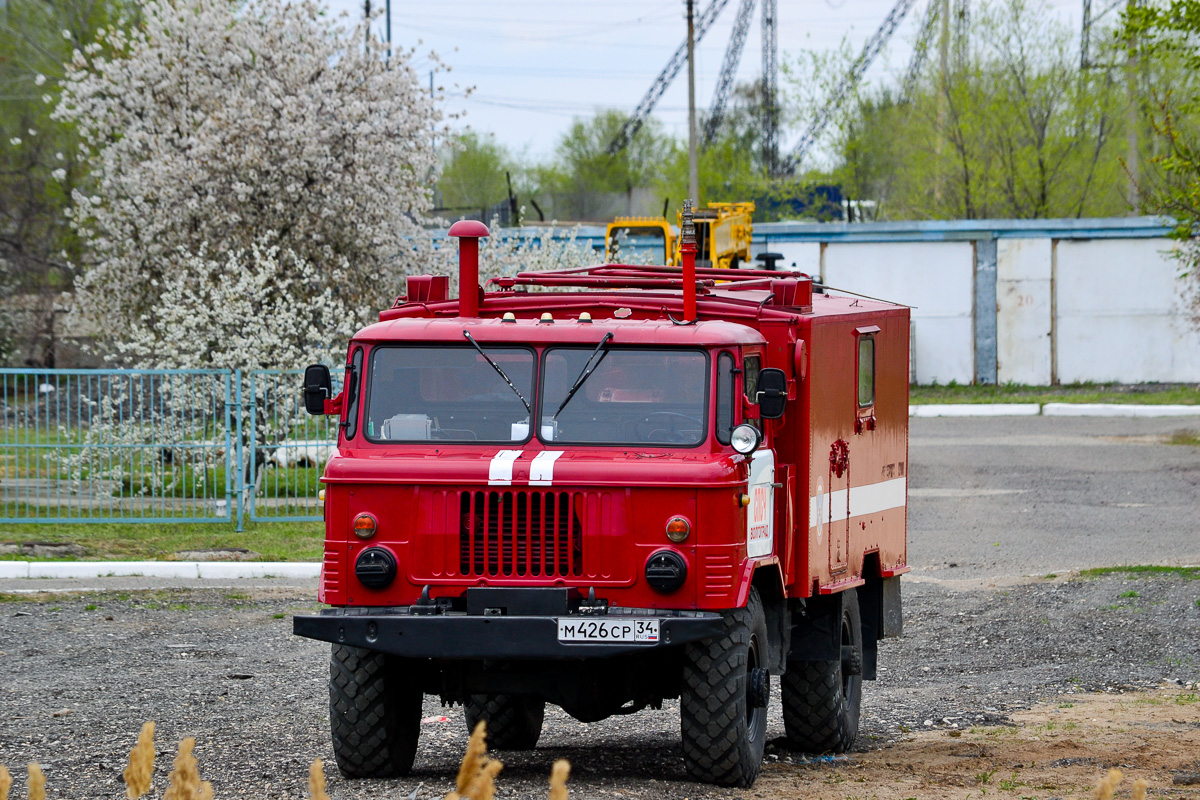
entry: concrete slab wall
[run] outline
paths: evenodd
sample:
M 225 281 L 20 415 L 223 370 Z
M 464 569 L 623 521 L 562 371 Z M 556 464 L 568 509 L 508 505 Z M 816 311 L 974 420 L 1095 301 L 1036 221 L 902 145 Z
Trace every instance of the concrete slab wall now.
M 1184 303 L 1185 284 L 1179 276 L 1180 264 L 1171 256 L 1177 244 L 1168 239 L 1144 239 L 1140 240 L 1064 241 L 1055 242 L 1055 323 L 1054 352 L 1057 380 L 1066 383 L 1081 381 L 1160 382 L 1200 382 L 1200 331 L 1191 325 Z
M 1051 292 L 1053 239 L 1002 239 L 997 242 L 997 380 L 1001 383 L 1011 382 L 1035 385 L 1049 385 L 1052 379 L 1051 336 L 1052 303 Z
M 827 285 L 912 306 L 913 368 L 918 383 L 971 383 L 974 375 L 973 279 L 974 248 L 971 242 L 899 242 L 895 243 L 832 243 L 825 246 L 821 273 Z
M 1186 285 L 1179 277 L 1181 264 L 1173 258 L 1172 220 L 1152 217 L 1100 219 L 914 221 L 858 224 L 770 223 L 754 225 L 753 252 L 781 252 L 783 268 L 822 276 L 828 285 L 913 306 L 911 373 L 919 383 L 1013 382 L 1038 385 L 1092 381 L 1200 383 L 1200 336 L 1183 301 Z M 579 238 L 591 236 L 602 245 L 603 230 L 587 230 Z
M 820 272 L 828 285 L 913 305 L 913 372 L 918 383 L 983 380 L 1039 385 L 1081 382 L 1200 382 L 1200 335 L 1184 302 L 1186 285 L 1179 277 L 1181 265 L 1172 255 L 1178 245 L 1168 237 L 1173 223 L 1156 217 L 1062 220 L 975 220 L 822 225 L 787 223 L 755 225 L 755 249 L 785 253 L 784 264 L 812 273 L 813 253 L 820 252 Z M 994 307 L 990 307 L 992 295 L 982 281 L 994 281 Z M 994 352 L 994 373 L 987 361 Z M 988 259 L 994 251 L 994 273 Z

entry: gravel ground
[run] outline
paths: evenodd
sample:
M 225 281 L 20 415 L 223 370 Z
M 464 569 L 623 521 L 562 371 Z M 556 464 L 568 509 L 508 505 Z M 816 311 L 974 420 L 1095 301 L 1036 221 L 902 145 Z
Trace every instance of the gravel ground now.
M 257 588 L 111 592 L 14 598 L 0 605 L 0 760 L 12 768 L 36 759 L 46 770 L 51 798 L 121 797 L 121 770 L 143 720 L 157 720 L 159 757 L 156 785 L 161 792 L 175 742 L 194 735 L 202 774 L 214 783 L 217 797 L 304 798 L 307 765 L 317 756 L 331 763 L 326 704 L 327 646 L 292 636 L 290 615 L 313 609 L 312 595 L 304 589 Z M 882 643 L 880 680 L 866 684 L 859 752 L 888 746 L 915 730 L 1006 724 L 1010 713 L 1063 693 L 1125 691 L 1172 681 L 1200 681 L 1200 581 L 1169 575 L 1039 579 L 973 586 L 929 579 L 905 580 L 906 636 Z M 574 765 L 571 786 L 575 797 L 741 797 L 755 794 L 687 783 L 679 750 L 678 708 L 670 703 L 663 709 L 585 726 L 550 708 L 539 748 L 531 753 L 501 753 L 500 797 L 542 797 L 552 760 L 565 756 Z M 440 797 L 450 789 L 467 738 L 460 708 L 443 709 L 430 697 L 415 772 L 408 780 L 345 782 L 328 766 L 330 794 L 335 798 Z M 771 743 L 767 758 L 809 773 L 806 757 Z M 767 736 L 776 740 L 783 732 L 776 699 Z M 818 764 L 814 770 L 837 770 L 838 764 Z

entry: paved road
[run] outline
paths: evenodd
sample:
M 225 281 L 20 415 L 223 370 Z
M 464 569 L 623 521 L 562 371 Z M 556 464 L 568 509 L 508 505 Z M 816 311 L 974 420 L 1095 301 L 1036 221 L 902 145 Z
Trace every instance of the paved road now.
M 913 419 L 910 434 L 910 482 L 909 555 L 916 578 L 973 580 L 1038 575 L 1088 567 L 1139 564 L 1200 564 L 1200 447 L 1164 444 L 1163 439 L 1180 430 L 1200 431 L 1199 416 L 1167 419 L 1096 418 L 961 418 Z
M 971 584 L 1091 567 L 1139 564 L 1200 564 L 1200 447 L 1164 444 L 1163 439 L 1180 430 L 1200 431 L 1200 416 L 1162 419 L 1017 417 L 913 419 L 911 428 L 909 554 L 915 580 L 965 581 Z M 88 579 L 88 589 L 164 588 L 167 584 L 196 589 L 213 583 L 130 578 Z M 34 581 L 0 579 L 0 591 L 30 590 Z M 79 581 L 36 581 L 42 590 L 80 588 Z M 315 581 L 277 579 L 258 582 L 265 586 L 315 586 Z

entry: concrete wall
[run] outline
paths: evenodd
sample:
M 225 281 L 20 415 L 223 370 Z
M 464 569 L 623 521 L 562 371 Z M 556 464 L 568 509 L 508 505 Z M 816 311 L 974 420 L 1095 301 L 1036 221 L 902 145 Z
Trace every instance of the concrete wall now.
M 1200 333 L 1192 324 L 1183 302 L 1186 285 L 1179 277 L 1180 264 L 1171 256 L 1177 246 L 1168 236 L 1174 224 L 1161 218 L 1010 220 L 866 223 L 761 223 L 754 226 L 753 251 L 782 253 L 782 267 L 822 277 L 828 286 L 912 305 L 912 360 L 909 373 L 920 383 L 1010 382 L 1040 385 L 1089 381 L 1200 383 Z M 576 232 L 581 246 L 603 247 L 604 228 L 588 227 Z
M 1010 382 L 1039 385 L 1079 382 L 1200 382 L 1200 333 L 1190 320 L 1183 298 L 1186 289 L 1167 221 L 1155 217 L 1095 220 L 1000 220 L 822 225 L 789 223 L 755 225 L 755 251 L 782 253 L 784 266 L 820 276 L 829 286 L 913 305 L 913 372 L 918 383 Z
M 911 306 L 913 372 L 918 383 L 970 383 L 973 373 L 973 245 L 968 242 L 933 243 L 913 242 L 896 244 L 876 243 L 826 246 L 822 273 L 826 286 L 890 300 Z M 911 280 L 918 274 L 921 280 Z
M 1056 313 L 1054 358 L 1057 378 L 1064 383 L 1088 380 L 1133 382 L 1154 381 L 1200 382 L 1200 335 L 1190 323 L 1183 303 L 1185 287 L 1179 276 L 1179 263 L 1170 257 L 1177 244 L 1164 239 L 1100 241 L 1057 241 L 1054 261 Z

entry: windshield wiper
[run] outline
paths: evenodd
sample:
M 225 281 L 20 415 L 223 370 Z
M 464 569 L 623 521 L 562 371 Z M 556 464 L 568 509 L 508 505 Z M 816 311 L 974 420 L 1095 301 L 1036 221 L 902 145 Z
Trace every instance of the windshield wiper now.
M 599 365 L 607 351 L 602 351 L 604 347 L 615 335 L 611 332 L 607 332 L 600 342 L 592 352 L 579 375 L 569 390 L 565 398 L 552 416 L 554 420 L 587 379 Z M 596 354 L 600 354 L 600 359 L 596 358 Z M 593 359 L 596 359 L 593 365 Z
M 501 367 L 491 358 L 487 354 L 468 331 L 464 330 L 463 335 L 495 370 L 518 397 L 521 401 L 529 413 L 532 414 L 531 406 Z

